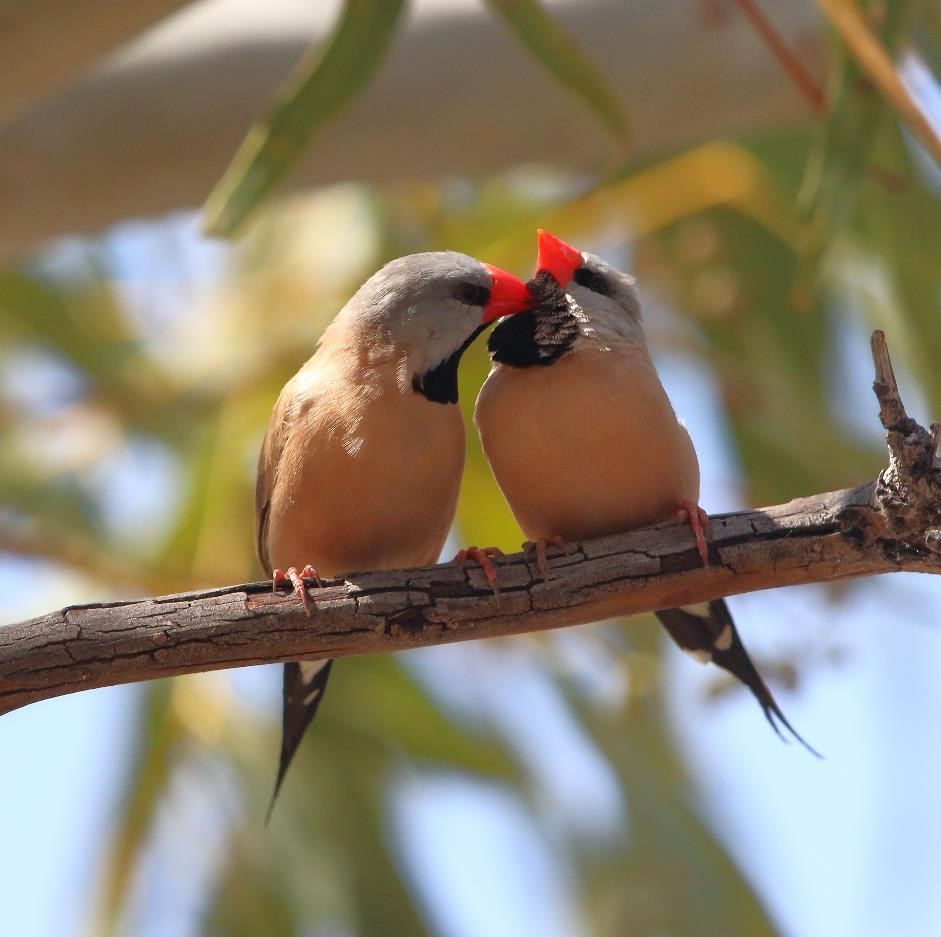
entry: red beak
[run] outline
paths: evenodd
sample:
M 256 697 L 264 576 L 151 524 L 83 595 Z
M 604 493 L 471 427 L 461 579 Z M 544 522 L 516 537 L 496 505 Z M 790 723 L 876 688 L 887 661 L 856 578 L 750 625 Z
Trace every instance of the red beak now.
M 537 239 L 538 249 L 536 273 L 545 271 L 549 272 L 560 286 L 565 289 L 575 272 L 583 263 L 582 254 L 576 249 L 549 232 L 542 229 L 537 229 Z
M 508 272 L 486 262 L 484 266 L 491 275 L 493 281 L 490 294 L 490 298 L 483 310 L 482 324 L 488 324 L 504 316 L 514 314 L 532 308 L 533 299 L 526 286 L 522 281 Z

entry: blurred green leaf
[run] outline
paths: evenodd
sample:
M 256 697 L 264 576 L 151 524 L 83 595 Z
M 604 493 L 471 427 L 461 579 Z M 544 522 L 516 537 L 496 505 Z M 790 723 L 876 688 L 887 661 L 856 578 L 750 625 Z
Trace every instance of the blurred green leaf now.
M 305 922 L 300 921 L 292 899 L 292 880 L 284 875 L 285 863 L 281 862 L 269 865 L 259 862 L 250 863 L 241 858 L 244 853 L 251 852 L 251 845 L 243 841 L 258 832 L 245 830 L 230 848 L 226 871 L 213 893 L 208 918 L 203 924 L 202 932 L 209 937 L 234 937 L 263 934 L 267 937 L 295 937 L 304 931 Z
M 488 5 L 503 18 L 518 39 L 562 85 L 569 89 L 587 105 L 605 128 L 623 145 L 628 137 L 627 122 L 616 96 L 604 77 L 539 0 L 487 0 Z
M 941 407 L 941 381 L 936 363 L 941 346 L 938 311 L 938 291 L 941 280 L 941 267 L 932 246 L 941 234 L 939 193 L 927 180 L 927 164 L 920 165 L 912 147 L 906 145 L 895 102 L 874 94 L 863 64 L 848 51 L 840 49 L 831 118 L 809 161 L 803 199 L 812 199 L 813 231 L 804 264 L 826 266 L 829 289 L 842 278 L 859 279 L 851 264 L 869 266 L 868 282 L 883 277 L 887 288 L 881 293 L 859 287 L 855 299 L 871 326 L 887 330 L 895 357 L 914 369 L 935 408 Z M 902 0 L 884 7 L 885 15 L 878 31 L 878 40 L 894 59 L 910 48 L 915 38 L 938 42 L 938 15 L 931 5 L 915 0 Z
M 398 753 L 415 762 L 426 762 L 479 775 L 507 779 L 520 779 L 521 773 L 515 762 L 486 729 L 460 721 L 455 715 L 439 708 L 434 699 L 397 659 L 387 656 L 370 656 L 344 660 L 336 665 L 337 673 L 331 676 L 331 727 L 323 731 L 337 732 L 334 743 L 351 747 L 382 748 L 388 753 Z M 310 756 L 320 762 L 316 740 L 309 748 Z
M 481 200 L 494 207 L 485 214 L 473 214 L 466 225 L 462 216 L 451 225 L 442 224 L 442 244 L 458 243 L 461 249 L 526 276 L 532 271 L 535 249 L 535 227 L 544 227 L 579 245 L 598 236 L 598 231 L 607 231 L 609 242 L 616 232 L 639 240 L 717 205 L 727 205 L 759 222 L 779 239 L 797 246 L 802 234 L 763 163 L 741 144 L 722 141 L 705 144 L 654 163 L 632 161 L 611 177 L 599 181 L 586 191 L 535 200 L 528 205 L 517 202 L 509 209 L 497 207 L 499 192 L 484 192 Z
M 629 837 L 616 850 L 584 859 L 585 886 L 598 937 L 648 937 L 652 934 L 673 934 L 679 937 L 696 937 L 707 934 L 746 934 L 750 937 L 773 937 L 779 933 L 744 877 L 700 817 L 689 783 L 663 725 L 636 714 L 617 721 L 594 712 L 585 714 L 587 727 L 621 780 L 628 805 Z
M 676 225 L 645 241 L 640 250 L 644 266 L 695 320 L 704 337 L 746 479 L 748 502 L 758 504 L 778 503 L 791 498 L 859 483 L 876 474 L 885 456 L 854 438 L 836 419 L 828 403 L 829 349 L 822 336 L 827 327 L 821 304 L 795 295 L 801 255 L 758 223 L 731 210 L 719 207 Z
M 822 125 L 816 143 L 808 155 L 804 180 L 799 197 L 802 210 L 811 220 L 811 231 L 805 250 L 803 278 L 812 281 L 843 226 L 849 221 L 859 188 L 868 181 L 891 188 L 898 182 L 885 167 L 873 162 L 871 151 L 877 126 L 883 115 L 894 112 L 884 99 L 874 93 L 861 64 L 844 45 L 835 49 L 830 94 L 830 119 Z M 904 44 L 916 0 L 899 0 L 885 8 L 885 17 L 879 32 L 879 41 L 894 54 Z
M 621 712 L 591 707 L 568 686 L 564 685 L 568 700 L 618 778 L 627 807 L 628 823 L 611 841 L 580 846 L 577 864 L 594 937 L 648 937 L 653 934 L 671 934 L 677 937 L 742 934 L 751 937 L 774 937 L 778 932 L 747 881 L 701 816 L 701 806 L 671 736 L 657 683 L 648 683 L 646 690 L 635 695 Z M 658 672 L 665 637 L 652 616 L 640 616 L 624 621 L 621 631 L 636 660 L 654 664 Z
M 895 303 L 890 307 L 868 308 L 872 327 L 886 328 L 895 355 L 912 369 L 928 399 L 929 411 L 919 417 L 926 423 L 941 411 L 941 304 L 941 254 L 936 248 L 941 242 L 941 197 L 936 187 L 927 181 L 917 163 L 917 155 L 907 146 L 897 121 L 887 113 L 874 134 L 873 154 L 878 162 L 901 181 L 899 186 L 887 187 L 870 182 L 863 186 L 859 196 L 858 219 L 851 231 L 863 244 L 873 265 L 888 274 Z
M 941 61 L 941 8 L 932 0 L 921 0 L 916 7 L 912 30 L 915 37 L 918 51 L 925 60 L 931 70 L 937 73 L 937 69 Z
M 246 732 L 244 720 L 233 710 L 218 741 L 219 750 L 237 763 L 247 809 L 240 814 L 213 904 L 212 932 L 227 935 L 255 934 L 269 912 L 285 933 L 338 929 L 358 934 L 425 934 L 415 898 L 405 881 L 400 852 L 389 819 L 390 791 L 399 777 L 418 777 L 430 769 L 522 781 L 520 769 L 491 728 L 475 726 L 439 708 L 418 682 L 390 655 L 346 659 L 337 663 L 329 695 L 305 744 L 301 746 L 269 826 L 259 832 L 276 765 L 277 732 L 266 733 L 267 744 L 259 746 L 257 734 Z M 201 711 L 206 707 L 196 698 L 192 702 Z
M 936 163 L 941 164 L 941 138 L 930 120 L 902 81 L 892 57 L 856 0 L 817 0 L 825 13 L 846 44 L 862 70 L 896 112 L 932 155 Z M 905 3 L 888 4 L 901 9 Z
M 159 419 L 154 412 L 170 389 L 170 383 L 155 362 L 146 355 L 110 288 L 102 280 L 59 286 L 15 270 L 0 270 L 0 341 L 21 343 L 26 349 L 32 345 L 53 355 L 91 385 L 90 396 L 114 411 L 129 426 L 167 437 L 178 430 L 180 421 L 165 413 Z
M 236 234 L 277 184 L 294 166 L 316 131 L 363 90 L 381 63 L 392 39 L 405 0 L 346 0 L 336 31 L 324 48 L 310 51 L 296 67 L 278 95 L 267 119 L 251 128 L 225 173 L 210 195 L 205 207 L 205 230 L 213 235 L 230 236 Z
M 131 736 L 135 742 L 128 761 L 126 785 L 111 839 L 107 846 L 96 924 L 92 933 L 110 935 L 121 933 L 119 926 L 130 886 L 148 841 L 157 810 L 163 799 L 169 781 L 173 758 L 172 753 L 182 736 L 180 723 L 170 717 L 173 683 L 164 680 L 147 684 L 138 692 Z

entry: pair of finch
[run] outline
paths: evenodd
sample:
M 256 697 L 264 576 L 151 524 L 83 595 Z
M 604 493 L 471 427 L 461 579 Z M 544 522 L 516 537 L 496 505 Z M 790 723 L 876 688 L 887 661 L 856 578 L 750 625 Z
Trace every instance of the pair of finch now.
M 464 424 L 458 404 L 457 371 L 463 352 L 488 325 L 503 318 L 488 338 L 493 367 L 477 399 L 475 421 L 492 471 L 523 532 L 537 547 L 544 572 L 546 543 L 574 543 L 675 518 L 689 522 L 705 563 L 708 518 L 699 506 L 699 465 L 690 437 L 675 414 L 649 356 L 633 278 L 539 230 L 537 272 L 528 284 L 493 266 L 456 252 L 419 253 L 393 260 L 364 283 L 327 328 L 314 355 L 286 385 L 275 404 L 259 460 L 256 500 L 256 532 L 259 557 L 276 582 L 287 578 L 308 608 L 304 576 L 336 576 L 344 571 L 423 566 L 437 561 L 453 521 L 465 457 Z M 730 672 L 752 691 L 776 732 L 775 717 L 796 736 L 745 651 L 724 600 L 656 613 L 679 647 Z M 324 694 L 332 661 L 317 660 L 284 665 L 282 746 L 274 797 Z M 496 577 L 485 553 L 472 548 L 458 555 L 481 562 L 493 586 Z

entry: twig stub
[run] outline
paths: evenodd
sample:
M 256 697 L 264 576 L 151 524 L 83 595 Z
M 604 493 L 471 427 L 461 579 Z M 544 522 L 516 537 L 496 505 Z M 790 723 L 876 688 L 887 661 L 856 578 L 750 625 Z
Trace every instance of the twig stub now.
M 873 388 L 880 405 L 880 418 L 886 430 L 886 440 L 889 451 L 889 466 L 879 475 L 874 493 L 886 519 L 888 529 L 896 533 L 908 548 L 923 549 L 928 546 L 926 531 L 941 524 L 941 472 L 936 455 L 938 442 L 937 424 L 933 424 L 930 431 L 908 416 L 902 401 L 883 330 L 877 330 L 872 333 L 871 344 L 875 373 Z M 915 534 L 913 538 L 902 538 L 903 531 Z
M 899 393 L 897 382 L 888 349 L 884 332 L 876 329 L 871 336 L 871 349 L 875 372 L 873 388 L 880 406 L 880 419 L 886 431 L 904 431 L 908 428 L 902 425 L 909 419 Z

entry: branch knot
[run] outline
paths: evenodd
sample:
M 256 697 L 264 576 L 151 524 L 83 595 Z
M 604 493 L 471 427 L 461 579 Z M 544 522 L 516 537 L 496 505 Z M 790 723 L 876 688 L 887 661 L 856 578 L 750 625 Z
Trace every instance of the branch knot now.
M 922 549 L 927 546 L 929 529 L 941 526 L 941 465 L 937 457 L 939 424 L 932 424 L 930 431 L 908 416 L 901 398 L 883 331 L 873 332 L 871 346 L 876 375 L 873 388 L 880 405 L 880 418 L 886 430 L 886 440 L 889 451 L 889 466 L 880 473 L 875 489 L 875 496 L 885 517 L 888 530 L 896 534 L 908 534 L 898 538 L 911 548 Z

